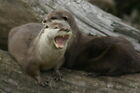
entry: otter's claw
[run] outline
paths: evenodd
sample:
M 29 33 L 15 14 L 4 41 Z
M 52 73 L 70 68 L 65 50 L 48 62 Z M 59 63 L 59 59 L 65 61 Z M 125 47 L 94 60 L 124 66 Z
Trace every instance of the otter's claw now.
M 55 81 L 59 81 L 62 80 L 62 72 L 61 74 L 59 70 L 55 70 L 57 71 L 54 73 L 54 79 Z

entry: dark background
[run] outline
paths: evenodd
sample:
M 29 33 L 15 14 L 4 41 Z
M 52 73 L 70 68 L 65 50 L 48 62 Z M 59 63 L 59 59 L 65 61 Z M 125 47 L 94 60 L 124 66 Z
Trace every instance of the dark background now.
M 123 19 L 124 23 L 125 21 L 126 23 L 131 25 L 139 29 L 140 29 L 140 0 L 87 0 L 90 2 L 95 5 L 96 5 L 106 11 L 113 14 L 113 15 L 117 16 L 122 19 Z

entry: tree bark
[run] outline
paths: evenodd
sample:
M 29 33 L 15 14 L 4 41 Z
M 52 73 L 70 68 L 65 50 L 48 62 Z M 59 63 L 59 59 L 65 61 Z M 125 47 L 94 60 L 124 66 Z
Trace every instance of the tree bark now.
M 49 86 L 43 87 L 42 87 L 37 84 L 36 83 L 34 79 L 33 79 L 21 70 L 18 64 L 12 59 L 7 51 L 0 50 L 0 93 L 139 93 L 140 91 L 140 74 L 126 75 L 118 77 L 107 77 L 109 76 L 96 77 L 88 76 L 87 73 L 88 72 L 70 70 L 68 69 L 62 69 L 61 71 L 63 75 L 63 79 L 62 80 L 57 82 L 52 80 L 53 76 L 50 72 L 41 73 L 41 77 L 44 79 L 49 79 L 50 81 Z M 112 36 L 123 36 L 132 42 L 137 50 L 139 51 L 140 49 L 139 40 L 140 42 L 140 31 L 124 23 L 118 18 L 103 11 L 95 6 L 94 6 L 87 2 L 82 0 L 19 0 L 5 0 L 5 2 L 10 4 L 10 7 L 11 5 L 15 5 L 16 1 L 24 4 L 28 6 L 24 7 L 22 7 L 25 11 L 23 12 L 27 13 L 27 14 L 24 19 L 18 17 L 18 21 L 15 21 L 15 23 L 24 20 L 27 22 L 25 19 L 28 19 L 31 21 L 35 19 L 37 23 L 38 21 L 36 20 L 41 20 L 43 16 L 44 15 L 51 11 L 55 9 L 66 9 L 72 13 L 75 17 L 78 25 L 82 31 L 86 33 L 90 33 L 95 35 Z M 3 28 L 7 30 L 0 30 L 3 31 L 0 34 L 0 39 L 2 39 L 3 32 L 6 33 L 5 37 L 6 38 L 2 41 L 7 43 L 7 41 L 6 41 L 8 33 L 10 28 L 17 26 L 15 25 L 11 26 L 12 22 L 8 21 Z M 4 18 L 5 21 L 10 20 L 3 17 L 5 16 L 1 16 L 0 18 Z M 26 9 L 28 9 L 33 16 L 29 14 Z M 22 12 L 21 11 L 21 10 L 16 12 L 17 14 Z M 0 5 L 2 5 L 3 1 L 0 1 Z M 7 25 L 11 27 L 8 29 L 7 28 Z M 11 16 L 6 15 L 5 14 L 8 18 Z M 10 17 L 11 20 L 15 20 L 16 18 L 11 19 Z M 17 24 L 18 25 L 23 24 L 24 22 L 23 23 Z M 7 13 L 10 11 L 4 11 Z M 18 9 L 20 8 L 14 8 L 16 9 L 14 10 Z M 0 19 L 0 23 L 2 22 Z M 9 12 L 13 13 L 12 11 Z M 0 44 L 2 44 L 1 41 Z M 10 2 L 15 2 L 13 3 Z

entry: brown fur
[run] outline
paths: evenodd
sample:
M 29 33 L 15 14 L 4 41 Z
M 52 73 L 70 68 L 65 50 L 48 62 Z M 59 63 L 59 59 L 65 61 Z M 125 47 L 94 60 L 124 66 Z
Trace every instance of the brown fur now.
M 52 23 L 48 23 L 47 26 L 45 24 L 44 26 L 38 23 L 31 23 L 27 24 L 14 28 L 10 31 L 9 36 L 8 48 L 10 53 L 17 61 L 22 68 L 30 75 L 37 79 L 38 83 L 41 83 L 40 76 L 40 70 L 44 70 L 55 69 L 58 73 L 58 70 L 62 64 L 64 60 L 64 54 L 67 46 L 63 47 L 65 48 L 59 49 L 55 48 L 55 44 L 54 46 L 53 43 L 54 41 L 51 40 L 55 37 L 51 37 L 52 35 L 54 36 L 58 34 L 58 35 L 71 33 L 70 27 L 65 24 L 64 25 L 59 22 L 50 22 Z M 53 31 L 49 30 L 49 32 L 44 29 L 49 29 L 47 28 L 59 29 L 61 29 L 56 32 L 54 29 Z M 47 41 L 46 38 L 43 37 L 47 37 Z M 45 41 L 45 42 L 43 41 L 44 39 Z M 48 34 L 43 34 L 46 33 Z M 51 35 L 48 35 L 49 34 Z M 68 40 L 67 41 L 68 43 Z
M 65 66 L 69 68 L 75 69 L 88 71 L 97 73 L 103 75 L 112 75 L 112 76 L 125 74 L 132 73 L 140 72 L 140 57 L 138 53 L 135 50 L 132 44 L 127 40 L 121 37 L 110 37 L 112 36 L 101 37 L 85 35 L 86 34 L 81 33 L 73 17 L 69 12 L 61 10 L 57 11 L 58 10 L 51 12 L 48 16 L 46 20 L 49 21 L 55 20 L 57 19 L 66 20 L 69 24 L 74 34 L 73 40 L 70 44 L 65 54 L 65 58 L 66 58 L 65 62 Z M 55 16 L 52 15 L 56 14 L 55 15 Z

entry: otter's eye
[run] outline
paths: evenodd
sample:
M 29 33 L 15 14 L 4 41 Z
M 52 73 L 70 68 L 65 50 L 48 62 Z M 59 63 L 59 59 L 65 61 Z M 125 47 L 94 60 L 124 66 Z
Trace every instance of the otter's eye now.
M 54 26 L 54 29 L 58 29 L 57 25 L 55 28 Z
M 67 17 L 63 17 L 63 18 L 66 22 L 68 19 Z
M 66 33 L 67 32 L 71 31 L 69 29 L 65 29 Z
M 52 20 L 58 19 L 55 17 L 51 17 L 51 21 Z
M 43 23 L 47 23 L 47 20 L 43 20 Z

